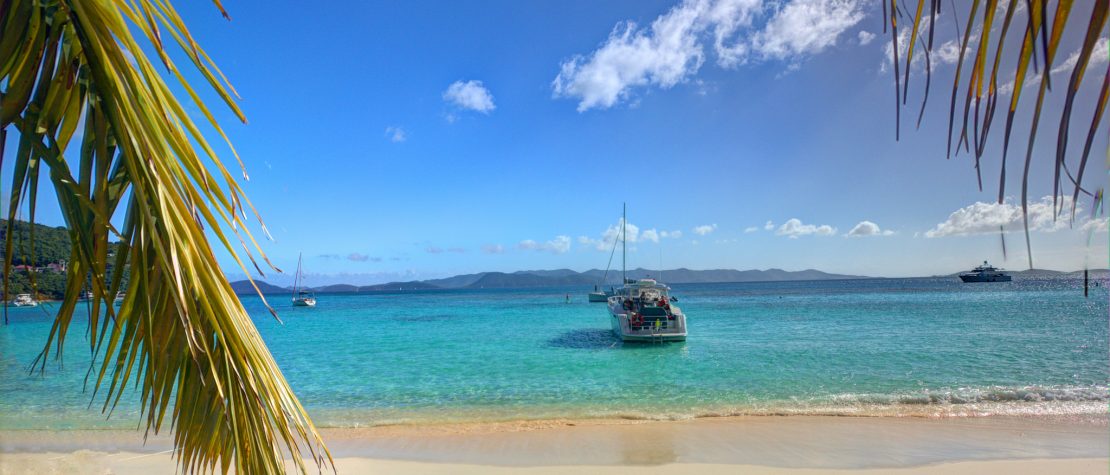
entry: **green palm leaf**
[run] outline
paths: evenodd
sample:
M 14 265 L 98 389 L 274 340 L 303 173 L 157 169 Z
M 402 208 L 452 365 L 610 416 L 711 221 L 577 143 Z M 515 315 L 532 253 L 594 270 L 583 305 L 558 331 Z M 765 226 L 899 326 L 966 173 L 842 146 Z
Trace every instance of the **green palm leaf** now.
M 205 52 L 195 42 L 171 4 L 161 1 L 4 0 L 0 5 L 0 144 L 9 127 L 17 132 L 5 250 L 4 276 L 10 275 L 14 220 L 25 206 L 33 223 L 39 175 L 46 170 L 73 241 L 65 296 L 35 367 L 43 368 L 50 357 L 60 358 L 79 295 L 87 281 L 94 298 L 90 300 L 90 351 L 102 356 L 100 366 L 89 368 L 95 394 L 104 390 L 103 411 L 111 412 L 129 384 L 139 390 L 147 432 L 159 432 L 169 416 L 180 466 L 190 471 L 284 472 L 286 455 L 304 472 L 303 451 L 320 468 L 332 460 L 313 424 L 288 385 L 218 265 L 208 239 L 227 250 L 249 276 L 243 255 L 262 273 L 253 255 L 265 256 L 247 225 L 247 210 L 258 217 L 242 190 L 141 48 L 137 38 L 144 38 L 225 143 L 228 137 L 170 58 L 163 41 L 171 37 L 208 83 L 241 120 L 246 120 L 235 102 L 235 92 Z M 68 147 L 79 126 L 83 128 L 80 146 L 67 155 Z M 109 240 L 121 242 L 114 257 L 108 254 Z M 112 302 L 121 290 L 127 294 L 118 310 Z M 139 277 L 121 289 L 124 273 Z M 122 225 L 112 225 L 122 211 Z

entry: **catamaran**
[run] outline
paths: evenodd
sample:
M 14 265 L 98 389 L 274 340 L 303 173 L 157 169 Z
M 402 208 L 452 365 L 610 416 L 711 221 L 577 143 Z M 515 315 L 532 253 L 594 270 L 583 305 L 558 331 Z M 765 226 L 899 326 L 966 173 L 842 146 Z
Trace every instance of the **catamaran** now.
M 292 305 L 295 306 L 314 307 L 316 304 L 316 298 L 314 292 L 312 292 L 303 288 L 303 278 L 302 257 L 299 253 L 297 271 L 295 277 L 292 299 Z M 299 290 L 297 288 L 301 286 Z
M 33 298 L 31 294 L 18 294 L 11 302 L 14 306 L 18 307 L 29 306 L 37 306 L 38 302 Z
M 686 319 L 681 309 L 672 303 L 678 301 L 670 295 L 670 288 L 654 279 L 629 280 L 626 276 L 626 209 L 622 216 L 621 232 L 622 252 L 622 278 L 625 283 L 615 294 L 607 299 L 613 333 L 624 341 L 633 342 L 652 342 L 685 341 L 687 336 Z

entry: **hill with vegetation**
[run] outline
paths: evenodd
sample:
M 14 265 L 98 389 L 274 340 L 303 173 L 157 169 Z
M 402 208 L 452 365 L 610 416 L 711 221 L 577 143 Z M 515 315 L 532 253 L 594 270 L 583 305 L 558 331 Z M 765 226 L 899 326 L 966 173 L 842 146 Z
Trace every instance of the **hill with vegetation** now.
M 65 290 L 67 275 L 65 271 L 70 258 L 71 246 L 69 231 L 64 227 L 52 227 L 18 220 L 14 222 L 12 236 L 13 244 L 11 276 L 8 281 L 9 291 L 7 296 L 3 296 L 3 300 L 9 300 L 11 296 L 23 293 L 35 294 L 39 299 L 62 299 Z M 0 219 L 0 263 L 6 258 L 6 241 L 8 233 L 8 221 Z M 109 255 L 113 256 L 118 249 L 118 243 L 109 243 Z M 128 276 L 125 272 L 122 287 L 126 287 Z M 0 267 L 0 280 L 4 277 Z M 109 262 L 109 273 L 112 266 Z

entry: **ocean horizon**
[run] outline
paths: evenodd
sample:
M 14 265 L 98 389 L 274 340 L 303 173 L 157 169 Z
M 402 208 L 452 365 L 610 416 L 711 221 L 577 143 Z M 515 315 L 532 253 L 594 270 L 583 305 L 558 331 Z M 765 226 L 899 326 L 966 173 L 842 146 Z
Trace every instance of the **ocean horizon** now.
M 440 290 L 394 293 L 321 295 L 316 308 L 291 308 L 284 296 L 268 296 L 283 322 L 273 320 L 259 296 L 241 298 L 286 378 L 319 427 L 339 427 L 523 420 L 612 418 L 672 420 L 711 416 L 801 414 L 861 416 L 969 417 L 996 415 L 1102 416 L 1108 401 L 1108 296 L 1104 280 L 1084 299 L 1081 280 L 1054 279 L 966 285 L 951 277 L 673 285 L 673 292 L 688 317 L 689 339 L 685 343 L 623 344 L 611 334 L 605 304 L 587 304 L 582 286 L 561 288 Z M 104 396 L 92 397 L 92 380 L 81 390 L 90 363 L 83 308 L 77 310 L 61 366 L 51 357 L 43 374 L 28 372 L 52 325 L 51 303 L 35 308 L 8 308 L 11 323 L 0 328 L 0 430 L 133 428 L 140 423 L 137 391 L 127 389 L 110 419 L 100 412 Z

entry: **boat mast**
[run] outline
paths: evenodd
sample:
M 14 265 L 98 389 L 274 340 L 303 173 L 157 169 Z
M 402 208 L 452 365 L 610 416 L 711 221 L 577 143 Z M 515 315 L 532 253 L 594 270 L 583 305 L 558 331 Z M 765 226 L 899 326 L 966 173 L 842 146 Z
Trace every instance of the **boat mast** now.
M 293 289 L 293 298 L 295 299 L 297 295 L 297 289 L 299 281 L 301 275 L 302 255 L 303 254 L 299 253 L 298 260 L 298 265 L 297 270 L 295 275 L 295 279 Z
M 627 285 L 626 270 L 626 226 L 627 222 L 626 215 L 626 203 L 622 203 L 622 225 L 621 229 L 622 241 L 622 286 Z

